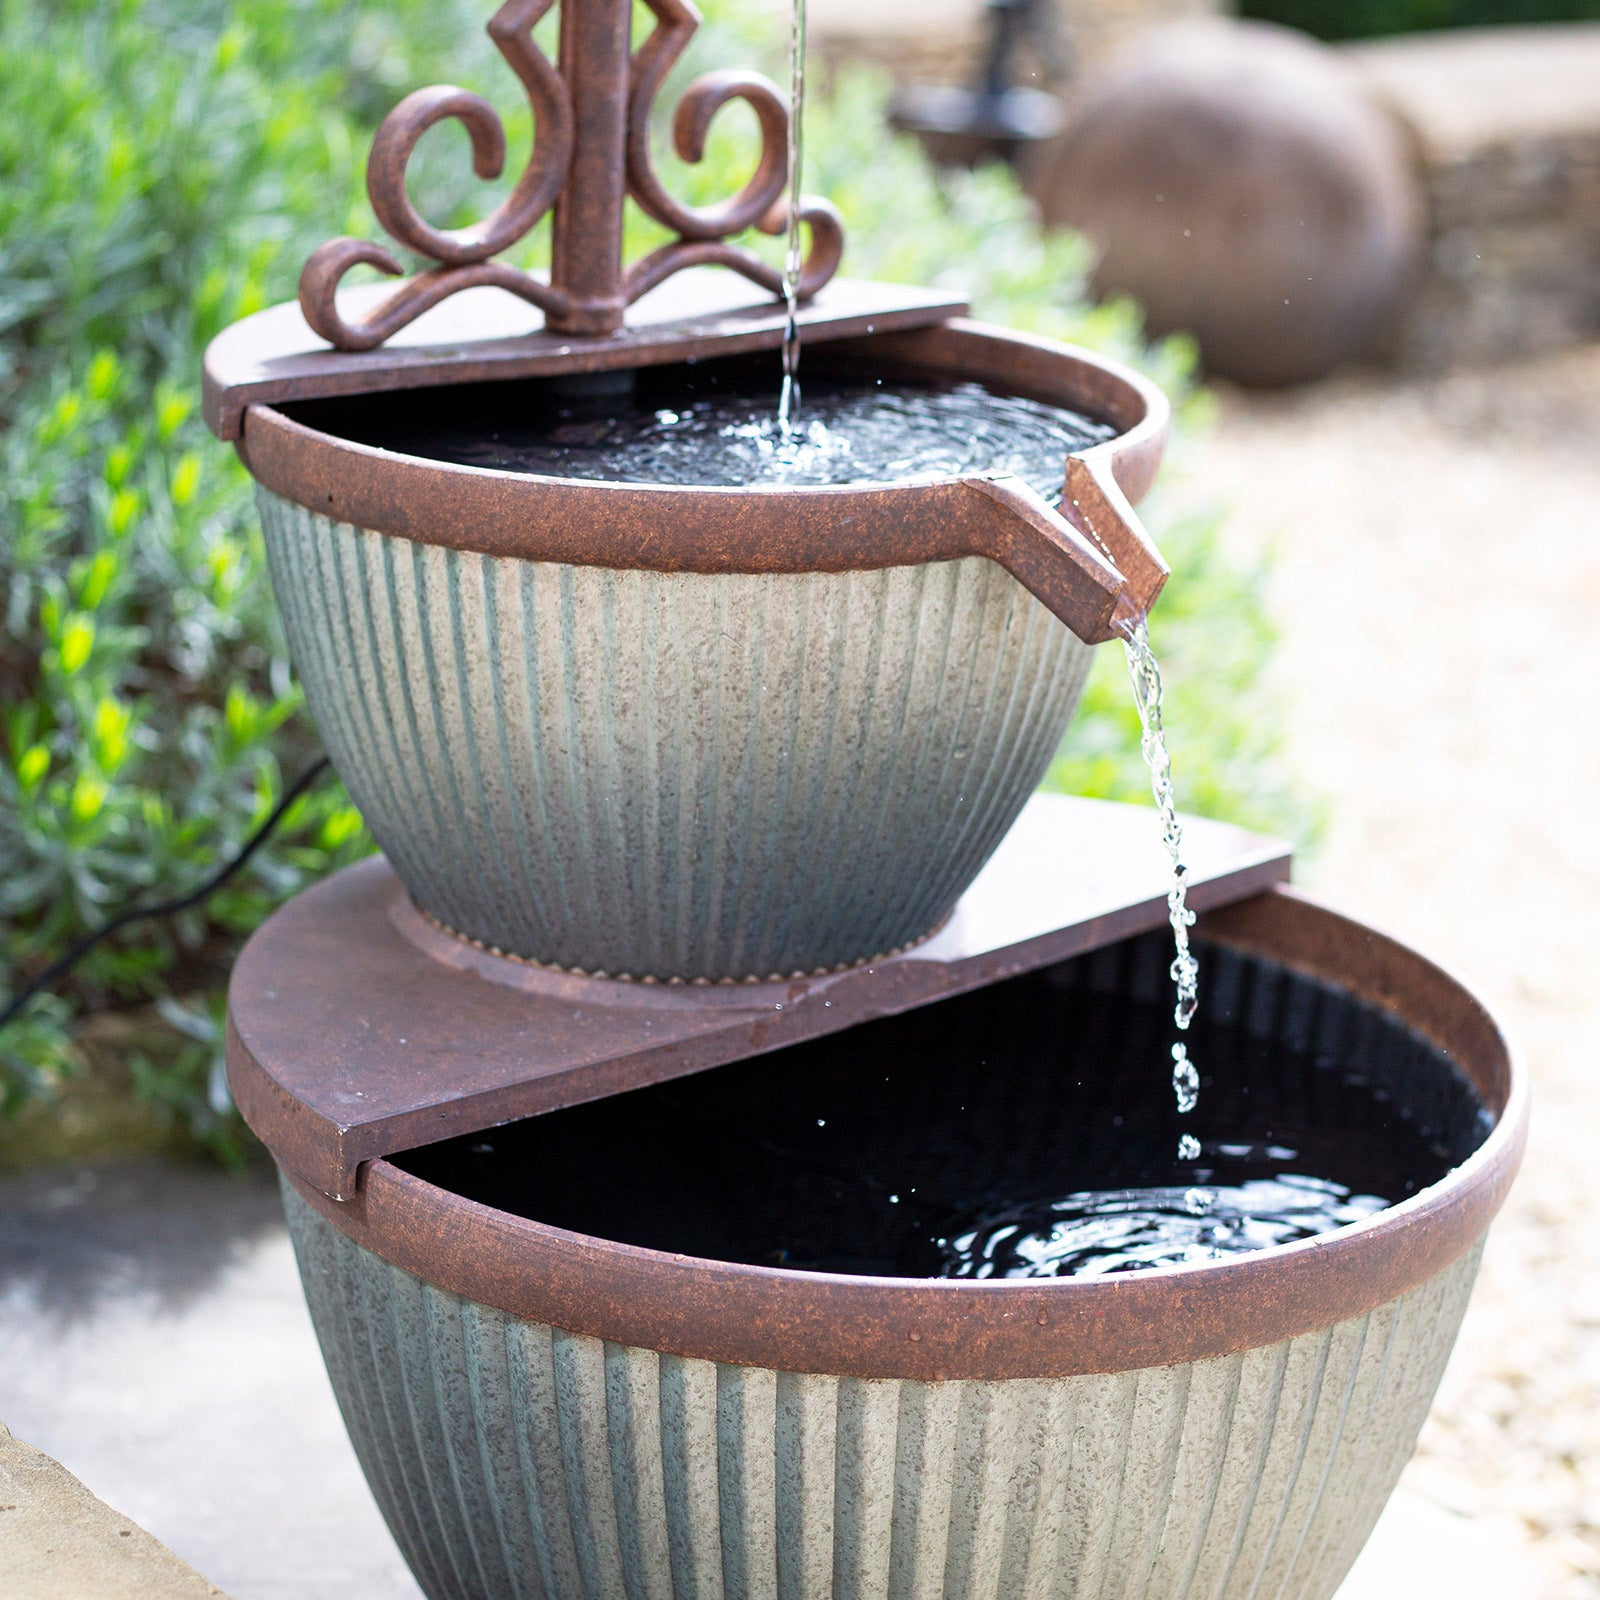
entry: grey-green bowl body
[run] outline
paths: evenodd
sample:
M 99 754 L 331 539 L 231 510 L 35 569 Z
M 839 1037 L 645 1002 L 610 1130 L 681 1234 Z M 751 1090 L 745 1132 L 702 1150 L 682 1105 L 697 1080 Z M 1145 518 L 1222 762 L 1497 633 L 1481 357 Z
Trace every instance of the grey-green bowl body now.
M 1328 1600 L 1364 1543 L 1414 1446 L 1466 1306 L 1479 1251 L 1369 1314 L 1279 1344 L 1192 1363 L 1072 1378 L 928 1382 L 796 1374 L 660 1354 L 530 1322 L 427 1284 L 346 1237 L 285 1184 L 286 1203 L 308 1298 L 338 1399 L 369 1482 L 405 1556 L 431 1600 L 1113 1600 Z
M 500 951 L 596 974 L 720 979 L 806 972 L 848 964 L 903 946 L 936 928 L 1003 836 L 1052 759 L 1079 696 L 1092 652 L 1006 571 L 981 557 L 844 573 L 698 574 L 576 566 L 462 552 L 333 522 L 263 488 L 258 491 L 271 569 L 298 674 L 336 768 L 416 903 L 450 928 Z

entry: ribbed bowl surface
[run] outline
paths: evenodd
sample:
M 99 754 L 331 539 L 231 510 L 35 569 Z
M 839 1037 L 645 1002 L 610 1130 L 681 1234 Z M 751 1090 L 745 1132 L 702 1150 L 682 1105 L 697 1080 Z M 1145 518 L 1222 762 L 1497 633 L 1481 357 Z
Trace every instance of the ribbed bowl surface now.
M 526 1321 L 426 1284 L 345 1237 L 285 1184 L 286 1203 L 308 1298 L 336 1393 L 368 1480 L 405 1556 L 431 1600 L 1099 1600 L 1328 1600 L 1365 1542 L 1414 1445 L 1466 1306 L 1479 1251 L 1370 1314 L 1275 1345 L 1189 1364 L 1063 1379 L 923 1382 L 794 1374 L 659 1354 Z
M 925 935 L 945 917 L 1009 827 L 1053 756 L 1080 693 L 1091 652 L 1004 570 L 980 558 L 838 574 L 700 575 L 571 566 L 463 553 L 334 523 L 264 489 L 258 491 L 273 578 L 297 670 L 335 767 L 418 905 L 454 930 L 512 955 L 608 975 L 733 978 L 816 971 L 878 955 Z

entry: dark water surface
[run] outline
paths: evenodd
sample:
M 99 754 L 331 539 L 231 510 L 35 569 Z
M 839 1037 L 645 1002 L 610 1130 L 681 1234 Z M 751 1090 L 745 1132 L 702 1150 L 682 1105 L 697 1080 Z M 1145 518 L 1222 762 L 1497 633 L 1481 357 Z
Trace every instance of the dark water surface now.
M 1124 1271 L 1213 1259 L 1294 1241 L 1358 1220 L 1439 1180 L 1484 1138 L 1488 1117 L 1469 1085 L 1429 1044 L 1368 1007 L 1252 958 L 1201 953 L 1209 996 L 1188 1036 L 1204 1087 L 1195 1113 L 1176 1112 L 1167 1070 L 1174 1033 L 1165 973 L 1171 942 L 1149 935 L 1090 965 L 1083 961 L 709 1072 L 400 1156 L 407 1170 L 487 1204 L 568 1229 L 667 1251 L 765 1265 L 907 1277 L 1031 1277 Z M 1176 1159 L 1181 1133 L 1200 1141 L 1197 1161 Z M 1113 988 L 1099 987 L 1108 959 L 1121 963 Z
M 1054 503 L 1061 495 L 1066 454 L 1115 436 L 1111 426 L 1034 400 L 992 393 L 976 383 L 942 384 L 843 377 L 819 367 L 806 378 L 804 407 L 795 437 L 784 439 L 777 422 L 777 387 L 770 359 L 758 365 L 735 361 L 641 370 L 634 388 L 624 393 L 584 395 L 560 392 L 547 382 L 484 384 L 287 407 L 300 420 L 357 442 L 459 464 L 559 477 L 690 486 L 839 485 L 994 472 L 1015 473 Z

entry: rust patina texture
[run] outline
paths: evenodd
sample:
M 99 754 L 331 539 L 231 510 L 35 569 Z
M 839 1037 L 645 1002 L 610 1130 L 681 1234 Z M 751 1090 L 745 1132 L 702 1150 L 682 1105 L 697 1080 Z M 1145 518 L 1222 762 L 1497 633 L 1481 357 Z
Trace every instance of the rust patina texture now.
M 732 355 L 779 348 L 785 332 L 786 308 L 768 298 L 754 299 L 750 285 L 708 268 L 691 268 L 636 301 L 625 325 L 609 335 L 577 339 L 550 329 L 537 309 L 487 288 L 468 291 L 434 310 L 380 350 L 328 350 L 311 330 L 297 302 L 275 305 L 232 324 L 211 342 L 204 357 L 202 388 L 205 420 L 220 439 L 238 441 L 248 406 L 537 376 L 560 377 L 658 365 L 709 353 Z M 966 301 L 938 290 L 837 278 L 797 310 L 797 325 L 807 349 L 820 342 L 935 324 L 968 313 Z M 390 286 L 370 283 L 342 291 L 341 304 L 364 313 L 378 305 Z

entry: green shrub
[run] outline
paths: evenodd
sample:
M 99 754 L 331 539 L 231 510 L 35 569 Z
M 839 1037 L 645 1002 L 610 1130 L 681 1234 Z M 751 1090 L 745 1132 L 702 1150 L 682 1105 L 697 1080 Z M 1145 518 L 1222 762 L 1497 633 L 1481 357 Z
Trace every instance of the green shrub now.
M 317 752 L 283 654 L 244 471 L 206 435 L 197 417 L 197 352 L 227 322 L 291 291 L 300 256 L 334 212 L 354 209 L 357 133 L 327 72 L 297 87 L 292 69 L 271 80 L 260 66 L 339 8 L 243 3 L 226 7 L 210 30 L 135 3 L 44 6 L 4 1 L 0 15 L 0 423 L 0 598 L 6 621 L 0 664 L 0 908 L 8 989 L 118 907 L 193 884 L 267 815 L 291 772 Z M 215 1081 L 215 1000 L 236 943 L 285 894 L 367 848 L 359 818 L 331 784 L 295 806 L 277 846 L 202 908 L 170 924 L 134 928 L 85 960 L 61 998 L 39 1002 L 0 1041 L 0 1106 L 51 1093 L 75 1063 L 67 1026 L 73 1012 L 163 995 L 173 1043 L 169 1059 L 131 1063 L 146 1091 L 175 1108 L 197 1135 L 228 1149 L 236 1136 Z
M 1325 40 L 1346 40 L 1450 28 L 1591 21 L 1600 20 L 1600 0 L 1242 0 L 1242 15 L 1301 29 Z
M 340 228 L 371 232 L 360 178 L 372 125 L 405 88 L 444 78 L 484 89 L 507 111 L 513 176 L 531 130 L 509 74 L 481 41 L 486 5 L 402 0 L 357 9 L 329 0 L 0 0 L 0 522 L 0 738 L 0 994 L 11 992 L 67 945 L 120 907 L 188 889 L 255 828 L 318 748 L 286 661 L 245 473 L 197 421 L 198 358 L 206 340 L 235 317 L 290 295 L 306 251 Z M 279 835 L 226 890 L 175 922 L 132 929 L 107 944 L 0 1036 L 0 1110 L 52 1097 L 75 1066 L 74 1018 L 153 1002 L 169 1042 L 128 1062 L 135 1091 L 225 1157 L 242 1148 L 218 1070 L 222 981 L 239 942 L 282 897 L 371 848 L 358 816 L 331 780 L 295 804 Z M 832 194 L 852 224 L 850 271 L 962 286 L 986 315 L 1114 351 L 1155 371 L 1199 418 L 1183 345 L 1146 349 L 1132 307 L 1087 305 L 1079 243 L 1040 236 L 1012 179 L 997 171 L 940 185 L 908 144 L 884 138 L 879 84 L 850 79 L 808 115 L 809 187 Z M 1284 818 L 1284 799 L 1259 786 L 1273 723 L 1260 698 L 1259 666 L 1270 643 L 1253 575 L 1228 563 L 1206 521 L 1184 513 L 1159 527 L 1177 571 L 1154 634 L 1175 669 L 1172 717 L 1184 801 L 1259 821 Z M 1054 781 L 1092 793 L 1145 796 L 1133 714 L 1113 659 L 1102 661 Z M 429 137 L 416 190 L 429 213 L 460 224 L 497 191 L 463 178 L 465 141 L 456 130 Z M 749 164 L 749 127 L 731 112 L 701 170 L 661 163 L 689 199 L 725 194 Z M 702 64 L 727 48 L 711 28 L 695 50 Z M 652 226 L 633 218 L 632 248 L 652 243 Z

